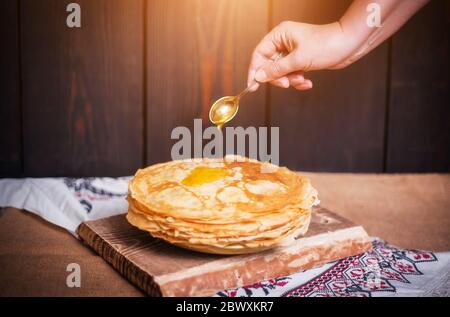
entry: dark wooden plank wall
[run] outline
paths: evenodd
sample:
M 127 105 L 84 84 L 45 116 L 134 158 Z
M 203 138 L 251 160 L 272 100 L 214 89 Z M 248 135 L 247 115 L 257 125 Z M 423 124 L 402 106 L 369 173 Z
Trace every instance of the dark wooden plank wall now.
M 11 176 L 20 175 L 22 171 L 21 160 L 22 156 L 21 149 L 21 120 L 20 97 L 19 58 L 19 34 L 18 11 L 18 4 L 16 0 L 5 0 L 0 2 L 0 45 L 1 49 L 0 68 L 0 175 Z
M 66 23 L 66 5 L 72 1 L 51 0 L 21 1 L 22 41 L 23 114 L 24 150 L 24 173 L 29 176 L 96 175 L 128 175 L 143 164 L 143 149 L 143 87 L 142 83 L 143 73 L 143 3 L 139 0 L 82 0 L 76 1 L 81 7 L 81 28 L 67 28 Z
M 211 101 L 221 96 L 235 93 L 245 87 L 246 73 L 251 51 L 264 34 L 280 21 L 290 19 L 313 23 L 329 23 L 343 12 L 351 0 L 260 0 L 77 0 L 82 8 L 82 29 L 68 29 L 65 24 L 67 1 L 51 0 L 5 0 L 0 3 L 1 20 L 0 40 L 2 44 L 0 67 L 1 106 L 0 111 L 0 176 L 80 176 L 125 175 L 144 165 L 170 159 L 170 132 L 177 125 L 192 127 L 194 117 L 206 119 L 207 109 Z M 245 99 L 234 125 L 281 126 L 281 163 L 300 170 L 365 172 L 448 171 L 450 142 L 448 80 L 448 45 L 449 1 L 433 0 L 396 35 L 365 58 L 344 70 L 313 72 L 314 89 L 307 92 L 265 87 Z
M 268 30 L 268 1 L 240 0 L 148 0 L 147 57 L 147 145 L 148 163 L 170 160 L 171 146 L 178 140 L 171 140 L 171 130 L 178 125 L 193 128 L 193 118 L 201 118 L 205 127 L 210 125 L 208 118 L 209 107 L 213 101 L 225 95 L 233 95 L 246 87 L 246 76 L 252 50 Z M 249 125 L 262 126 L 265 122 L 265 88 L 243 100 L 239 115 L 233 124 L 245 126 Z
M 442 171 L 450 171 L 450 118 L 449 71 L 450 1 L 433 0 L 415 16 L 393 37 L 391 83 L 389 110 L 389 128 L 388 132 L 386 172 Z

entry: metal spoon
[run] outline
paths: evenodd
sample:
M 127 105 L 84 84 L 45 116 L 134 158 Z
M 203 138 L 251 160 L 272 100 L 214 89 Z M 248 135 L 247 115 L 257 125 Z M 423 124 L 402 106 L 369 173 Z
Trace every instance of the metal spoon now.
M 250 85 L 236 96 L 226 96 L 221 98 L 214 102 L 210 109 L 209 114 L 209 118 L 212 123 L 216 125 L 219 129 L 226 123 L 230 121 L 234 118 L 237 113 L 239 109 L 239 100 L 249 92 L 254 86 L 258 84 L 255 80 Z M 285 56 L 284 53 L 280 53 L 275 57 L 274 61 L 276 61 L 282 57 Z

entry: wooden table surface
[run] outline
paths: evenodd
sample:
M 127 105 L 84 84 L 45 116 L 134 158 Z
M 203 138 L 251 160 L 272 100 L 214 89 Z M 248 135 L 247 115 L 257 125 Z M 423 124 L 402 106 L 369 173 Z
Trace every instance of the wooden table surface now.
M 450 251 L 450 174 L 389 175 L 310 173 L 303 173 L 311 178 L 313 185 L 318 189 L 322 205 L 364 226 L 370 235 L 379 237 L 395 245 L 406 248 L 416 248 L 437 251 Z M 1 209 L 0 217 L 0 296 L 143 296 L 141 292 L 124 279 L 96 254 L 84 246 L 74 237 L 63 229 L 57 227 L 27 212 L 11 208 Z M 67 288 L 66 283 L 66 268 L 69 263 L 78 263 L 81 268 L 81 288 Z

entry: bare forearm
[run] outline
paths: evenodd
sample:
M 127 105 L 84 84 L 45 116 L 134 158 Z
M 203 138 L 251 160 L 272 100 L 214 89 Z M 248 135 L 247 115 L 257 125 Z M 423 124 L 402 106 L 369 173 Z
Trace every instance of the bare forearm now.
M 312 89 L 312 82 L 303 75 L 310 71 L 325 69 L 339 69 L 351 64 L 368 53 L 393 34 L 412 16 L 430 0 L 355 0 L 340 20 L 330 24 L 318 25 L 289 21 L 285 21 L 279 24 L 264 37 L 254 50 L 248 73 L 248 84 L 253 86 L 253 92 L 258 86 L 254 82 L 260 83 L 269 82 L 274 85 L 285 88 L 292 86 L 300 90 Z M 281 52 L 285 53 L 284 57 L 275 61 L 272 58 Z
M 354 62 L 367 54 L 392 35 L 407 22 L 409 18 L 424 6 L 430 0 L 379 0 L 375 2 L 372 0 L 355 0 L 340 20 L 339 23 L 346 39 L 348 47 L 350 48 L 348 56 L 339 63 L 334 68 L 342 68 Z M 375 3 L 379 5 L 381 13 L 381 25 L 378 27 L 368 25 L 367 20 L 368 13 L 367 6 L 371 3 Z

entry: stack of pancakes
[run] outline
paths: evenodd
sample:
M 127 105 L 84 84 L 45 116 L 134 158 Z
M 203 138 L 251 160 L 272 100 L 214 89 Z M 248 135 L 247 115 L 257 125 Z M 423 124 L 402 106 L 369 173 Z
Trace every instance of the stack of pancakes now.
M 311 209 L 317 200 L 317 192 L 311 185 L 308 179 L 285 168 L 237 156 L 228 156 L 223 159 L 200 159 L 173 161 L 154 165 L 138 171 L 130 182 L 128 199 L 129 207 L 127 218 L 132 225 L 149 232 L 153 236 L 185 248 L 208 253 L 227 254 L 249 253 L 264 250 L 290 241 L 307 231 L 311 215 Z

